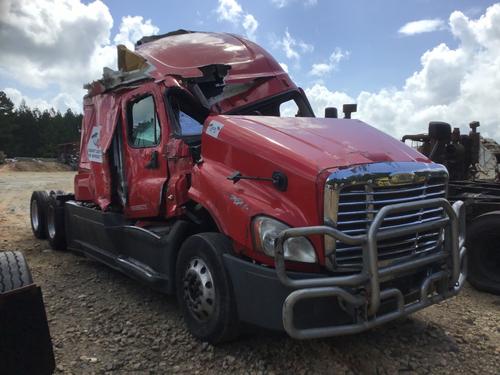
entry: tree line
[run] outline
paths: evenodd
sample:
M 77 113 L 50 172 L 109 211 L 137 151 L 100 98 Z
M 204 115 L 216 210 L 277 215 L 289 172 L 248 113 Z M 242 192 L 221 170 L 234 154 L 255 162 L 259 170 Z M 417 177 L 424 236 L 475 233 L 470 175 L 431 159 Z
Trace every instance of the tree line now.
M 76 114 L 69 109 L 64 114 L 54 109 L 41 111 L 36 108 L 29 108 L 23 100 L 20 106 L 16 108 L 10 98 L 2 91 L 0 91 L 0 151 L 2 151 L 9 157 L 57 157 L 57 147 L 59 144 L 79 141 L 80 137 L 80 128 L 82 120 L 82 114 Z

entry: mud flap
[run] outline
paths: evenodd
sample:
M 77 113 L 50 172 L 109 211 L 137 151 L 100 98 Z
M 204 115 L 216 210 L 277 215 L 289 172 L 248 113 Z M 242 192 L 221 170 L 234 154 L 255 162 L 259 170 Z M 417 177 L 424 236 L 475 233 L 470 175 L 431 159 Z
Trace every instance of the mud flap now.
M 0 343 L 1 373 L 5 375 L 34 374 L 52 374 L 55 368 L 55 363 L 52 346 L 41 289 L 33 284 L 25 287 L 13 290 L 7 293 L 0 294 Z

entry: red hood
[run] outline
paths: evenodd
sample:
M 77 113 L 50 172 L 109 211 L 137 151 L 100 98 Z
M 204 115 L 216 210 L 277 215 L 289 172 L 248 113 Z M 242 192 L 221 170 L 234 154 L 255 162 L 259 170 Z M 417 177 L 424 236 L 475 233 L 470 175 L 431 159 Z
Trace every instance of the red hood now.
M 408 146 L 359 120 L 312 118 L 284 118 L 261 116 L 215 116 L 210 118 L 208 122 L 215 120 L 225 125 L 220 134 L 221 138 L 231 138 L 232 142 L 241 143 L 240 147 L 276 163 L 278 158 L 282 162 L 289 162 L 298 167 L 297 163 L 312 169 L 317 173 L 325 169 L 378 162 L 409 162 L 413 161 L 422 162 L 431 162 L 426 157 Z

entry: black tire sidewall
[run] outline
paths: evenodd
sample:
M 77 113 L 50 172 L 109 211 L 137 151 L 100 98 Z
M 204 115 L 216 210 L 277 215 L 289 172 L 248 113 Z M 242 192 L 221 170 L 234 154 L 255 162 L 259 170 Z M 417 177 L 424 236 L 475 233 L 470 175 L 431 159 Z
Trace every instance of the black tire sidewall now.
M 179 305 L 186 324 L 190 332 L 200 340 L 215 343 L 227 341 L 235 336 L 234 330 L 237 320 L 237 316 L 234 295 L 230 278 L 225 269 L 222 257 L 224 249 L 217 248 L 218 242 L 217 236 L 224 236 L 214 233 L 212 233 L 194 235 L 187 239 L 182 246 L 177 259 L 176 266 L 176 289 Z M 194 317 L 188 307 L 184 299 L 183 277 L 191 259 L 195 257 L 199 257 L 205 262 L 213 278 L 215 290 L 215 309 L 213 317 L 206 322 L 201 322 Z
M 485 215 L 474 220 L 470 226 L 468 232 L 467 240 L 468 262 L 468 279 L 470 283 L 478 289 L 498 294 L 500 294 L 500 273 L 493 272 L 486 267 L 484 262 L 488 262 L 484 254 L 485 250 L 484 244 L 490 241 L 492 234 L 500 239 L 500 215 Z M 496 243 L 498 247 L 498 251 L 500 251 L 500 241 L 497 240 Z
M 50 245 L 52 249 L 61 251 L 66 249 L 66 238 L 65 234 L 64 213 L 64 208 L 61 201 L 57 200 L 55 196 L 51 195 L 48 200 L 46 220 L 46 228 L 47 238 Z M 49 224 L 49 211 L 53 211 L 54 217 L 54 223 L 55 233 L 53 237 L 50 236 L 48 228 Z
M 44 239 L 47 237 L 46 226 L 46 214 L 48 202 L 48 194 L 44 191 L 33 191 L 30 201 L 30 222 L 33 233 L 37 239 Z M 33 215 L 31 207 L 33 201 L 36 201 L 37 208 L 38 214 L 38 229 L 34 230 L 32 216 Z

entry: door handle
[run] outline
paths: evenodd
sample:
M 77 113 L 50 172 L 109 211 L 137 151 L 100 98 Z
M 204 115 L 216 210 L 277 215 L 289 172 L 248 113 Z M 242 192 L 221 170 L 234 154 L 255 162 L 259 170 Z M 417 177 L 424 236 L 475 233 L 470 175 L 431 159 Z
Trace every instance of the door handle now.
M 155 151 L 152 152 L 150 161 L 146 164 L 146 168 L 149 169 L 155 169 L 159 168 L 159 152 L 155 150 Z

